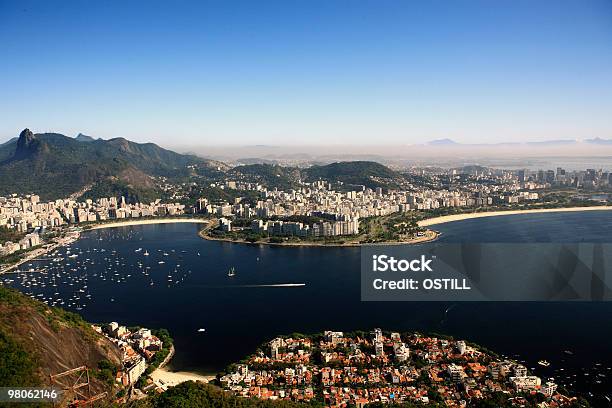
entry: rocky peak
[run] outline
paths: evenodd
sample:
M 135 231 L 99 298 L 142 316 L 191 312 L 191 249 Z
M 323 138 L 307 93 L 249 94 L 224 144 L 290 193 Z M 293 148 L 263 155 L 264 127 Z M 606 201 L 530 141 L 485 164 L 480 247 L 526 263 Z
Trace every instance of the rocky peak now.
M 17 148 L 20 149 L 28 148 L 32 143 L 35 139 L 35 137 L 32 131 L 27 128 L 20 133 L 17 144 Z
M 90 142 L 94 141 L 94 138 L 90 136 L 80 133 L 76 136 L 75 140 L 76 140 L 80 142 Z
M 17 141 L 17 145 L 14 157 L 16 159 L 21 159 L 27 157 L 31 154 L 37 152 L 41 147 L 41 141 L 34 135 L 32 131 L 26 128 L 21 132 Z

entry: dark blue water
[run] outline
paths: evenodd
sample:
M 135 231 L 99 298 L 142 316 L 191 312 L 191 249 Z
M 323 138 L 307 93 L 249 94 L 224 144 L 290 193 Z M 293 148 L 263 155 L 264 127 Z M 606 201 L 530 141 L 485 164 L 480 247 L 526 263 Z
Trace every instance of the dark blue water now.
M 438 240 L 444 242 L 527 242 L 548 242 L 565 243 L 588 242 L 612 242 L 612 211 L 588 211 L 584 212 L 546 213 L 477 218 L 444 224 L 432 227 L 443 234 Z
M 52 260 L 33 262 L 32 267 L 43 271 L 13 276 L 11 285 L 50 303 L 64 301 L 63 306 L 77 311 L 91 322 L 119 321 L 123 324 L 167 328 L 175 338 L 177 353 L 171 364 L 175 369 L 214 372 L 254 351 L 257 346 L 278 334 L 297 332 L 318 332 L 329 329 L 346 331 L 379 327 L 389 330 L 439 332 L 474 341 L 501 354 L 523 360 L 539 374 L 583 392 L 600 394 L 612 390 L 612 303 L 456 303 L 360 302 L 360 250 L 356 248 L 289 248 L 235 244 L 203 240 L 196 235 L 198 226 L 190 224 L 161 224 L 110 229 L 87 232 L 70 249 L 73 258 L 66 258 L 66 247 Z M 508 216 L 464 221 L 437 226 L 443 242 L 612 242 L 612 212 Z M 298 284 L 302 287 L 260 287 L 256 285 Z M 536 365 L 540 358 L 552 362 L 548 369 Z M 232 266 L 237 275 L 231 278 L 226 275 Z M 37 287 L 25 285 L 34 277 Z M 198 328 L 206 328 L 206 333 L 197 333 Z

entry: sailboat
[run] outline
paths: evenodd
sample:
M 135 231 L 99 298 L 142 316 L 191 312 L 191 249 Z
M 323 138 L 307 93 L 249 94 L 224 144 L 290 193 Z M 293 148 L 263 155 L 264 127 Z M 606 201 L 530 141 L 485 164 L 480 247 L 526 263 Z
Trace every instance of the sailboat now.
M 235 268 L 233 267 L 232 266 L 228 272 L 228 277 L 231 277 L 235 276 Z

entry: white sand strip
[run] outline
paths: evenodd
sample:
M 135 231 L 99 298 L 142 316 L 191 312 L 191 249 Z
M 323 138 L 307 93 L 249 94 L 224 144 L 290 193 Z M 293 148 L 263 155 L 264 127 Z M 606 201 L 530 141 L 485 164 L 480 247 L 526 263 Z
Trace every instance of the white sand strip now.
M 425 227 L 440 224 L 477 218 L 512 215 L 530 214 L 539 213 L 573 212 L 600 211 L 612 210 L 612 206 L 593 206 L 591 207 L 580 207 L 558 208 L 527 209 L 525 210 L 514 210 L 500 211 L 482 212 L 459 214 L 449 215 L 426 219 L 418 222 L 418 226 Z

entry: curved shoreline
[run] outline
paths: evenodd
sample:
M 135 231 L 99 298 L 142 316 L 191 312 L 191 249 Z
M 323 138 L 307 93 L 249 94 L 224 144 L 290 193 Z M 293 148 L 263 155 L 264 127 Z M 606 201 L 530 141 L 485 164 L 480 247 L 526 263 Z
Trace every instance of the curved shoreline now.
M 479 218 L 501 216 L 548 213 L 601 211 L 612 210 L 612 206 L 598 206 L 547 208 L 533 209 L 488 211 L 447 215 L 421 220 L 416 223 L 421 227 L 428 227 L 453 222 Z M 426 230 L 428 234 L 434 234 L 425 237 L 421 237 L 414 240 L 399 242 L 386 242 L 362 244 L 358 242 L 341 243 L 295 242 L 274 243 L 268 242 L 249 242 L 245 240 L 234 240 L 223 238 L 212 237 L 206 234 L 206 227 L 197 233 L 201 238 L 207 240 L 250 245 L 260 245 L 294 247 L 359 247 L 363 245 L 406 245 L 417 244 L 434 241 L 440 236 L 439 232 L 431 229 Z M 193 218 L 180 218 L 166 218 L 112 222 L 94 225 L 83 229 L 83 232 L 100 229 L 142 225 L 180 223 L 211 224 L 211 219 Z M 5 273 L 36 257 L 43 255 L 52 249 L 65 245 L 65 243 L 58 243 L 48 248 L 40 249 L 35 254 L 30 254 L 10 265 L 0 266 L 0 274 Z
M 217 377 L 214 375 L 209 375 L 186 371 L 174 371 L 167 367 L 167 366 L 175 353 L 175 347 L 172 345 L 169 353 L 164 360 L 150 375 L 156 385 L 163 388 L 175 386 L 186 381 L 198 381 L 207 383 Z
M 108 223 L 98 224 L 86 229 L 86 231 L 108 228 L 113 228 L 131 226 L 157 224 L 184 223 L 194 223 L 205 224 L 209 222 L 209 220 L 202 219 L 196 218 L 161 218 L 159 219 L 133 220 L 125 221 L 121 221 Z
M 195 218 L 180 218 L 167 218 L 123 221 L 103 223 L 94 225 L 89 225 L 82 227 L 82 232 L 84 232 L 108 228 L 114 228 L 130 226 L 158 224 L 183 223 L 189 223 L 206 224 L 210 222 L 210 220 Z M 0 275 L 8 272 L 31 260 L 42 256 L 55 249 L 71 244 L 75 239 L 67 241 L 57 242 L 44 248 L 39 248 L 31 252 L 24 254 L 24 257 L 9 265 L 0 266 Z
M 556 208 L 527 209 L 523 210 L 502 210 L 498 211 L 466 213 L 441 216 L 422 220 L 417 223 L 420 227 L 427 227 L 435 225 L 478 218 L 515 215 L 534 214 L 546 213 L 569 212 L 602 211 L 612 210 L 612 206 L 593 206 L 589 207 L 578 207 Z
M 185 371 L 172 371 L 166 367 L 158 368 L 151 373 L 151 377 L 156 385 L 166 389 L 188 381 L 201 382 L 207 383 L 216 378 L 216 375 L 208 375 Z

